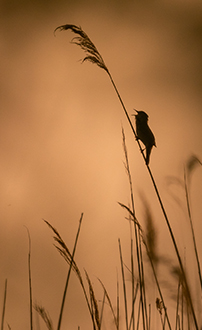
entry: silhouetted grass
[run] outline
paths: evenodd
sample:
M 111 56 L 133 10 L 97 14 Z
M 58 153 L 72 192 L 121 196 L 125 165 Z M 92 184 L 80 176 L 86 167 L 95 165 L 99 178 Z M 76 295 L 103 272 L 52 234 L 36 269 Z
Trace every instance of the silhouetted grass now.
M 84 51 L 86 55 L 83 61 L 88 61 L 92 63 L 96 64 L 101 68 L 105 70 L 109 77 L 119 99 L 127 119 L 139 148 L 144 160 L 149 174 L 158 200 L 165 219 L 170 236 L 175 250 L 181 272 L 184 287 L 185 287 L 187 297 L 195 326 L 197 330 L 199 329 L 198 323 L 193 305 L 191 294 L 186 275 L 182 261 L 177 244 L 174 234 L 172 229 L 161 197 L 155 180 L 152 173 L 150 168 L 146 162 L 145 156 L 138 139 L 134 128 L 123 101 L 108 68 L 107 67 L 101 55 L 86 33 L 79 27 L 75 25 L 68 24 L 57 27 L 54 32 L 58 30 L 62 31 L 65 30 L 69 30 L 78 35 L 71 42 L 81 47 Z M 137 260 L 138 264 L 140 285 L 141 299 L 142 307 L 143 327 L 144 329 L 148 328 L 148 322 L 145 323 L 145 318 L 144 313 L 146 312 L 143 307 L 143 277 L 142 279 L 143 274 L 142 261 L 140 260 L 141 256 L 141 252 L 139 250 L 141 243 L 138 238 L 137 228 L 135 222 L 134 222 L 136 241 Z M 132 208 L 134 215 L 135 215 L 134 205 L 133 203 Z
M 120 203 L 119 204 L 128 211 L 131 221 L 137 225 L 139 237 L 138 235 L 138 254 L 140 250 L 141 270 L 141 281 L 139 278 L 140 286 L 140 290 L 142 287 L 142 295 L 140 295 L 140 301 L 142 308 L 142 312 L 143 320 L 144 322 L 144 314 L 146 321 L 146 325 L 143 323 L 143 328 L 146 326 L 146 328 L 149 329 L 150 319 L 151 316 L 149 312 L 149 321 L 148 318 L 148 313 L 147 309 L 145 285 L 144 276 L 144 272 L 142 252 L 141 241 L 144 245 L 152 268 L 153 273 L 156 283 L 161 299 L 161 300 L 157 299 L 157 301 L 160 301 L 163 308 L 165 312 L 165 318 L 166 319 L 170 330 L 171 328 L 170 323 L 165 305 L 164 299 L 162 294 L 157 276 L 155 269 L 155 265 L 157 262 L 158 258 L 155 251 L 156 242 L 155 233 L 152 217 L 147 206 L 146 201 L 144 201 L 144 204 L 146 212 L 146 221 L 147 223 L 146 228 L 147 232 L 145 235 L 139 222 L 135 216 L 134 212 L 132 211 L 126 206 Z M 131 201 L 134 206 L 134 198 L 132 185 L 132 181 L 129 164 L 128 154 L 127 150 L 125 136 L 123 128 L 122 131 L 123 141 L 123 145 L 125 160 L 125 167 L 129 182 Z M 135 261 L 131 261 L 131 269 L 134 262 Z M 131 249 L 131 259 L 133 254 Z
M 117 292 L 117 313 L 115 313 L 112 302 L 111 301 L 110 297 L 104 285 L 100 279 L 98 279 L 100 282 L 104 291 L 105 296 L 109 305 L 110 309 L 111 310 L 115 325 L 117 330 L 119 330 L 119 298 L 118 289 Z
M 37 304 L 36 303 L 34 307 L 36 311 L 37 313 L 38 311 L 38 313 L 41 317 L 45 323 L 47 328 L 49 329 L 47 330 L 54 330 L 53 325 L 53 323 L 48 313 L 45 309 L 44 307 L 40 306 Z
M 32 309 L 33 305 L 32 300 L 32 288 L 31 271 L 31 239 L 29 231 L 27 227 L 25 225 L 25 227 L 27 231 L 29 243 L 28 258 L 28 269 L 29 285 L 29 298 L 30 302 L 29 300 L 30 312 L 30 329 L 33 330 L 33 314 Z
M 64 256 L 66 260 L 69 264 L 69 268 L 66 281 L 63 295 L 58 323 L 57 330 L 60 330 L 64 308 L 67 291 L 68 286 L 70 277 L 71 271 L 73 268 L 77 273 L 78 275 L 79 271 L 77 266 L 75 262 L 74 261 L 74 257 L 78 240 L 82 221 L 83 217 L 83 213 L 82 212 L 81 217 L 79 223 L 78 229 L 72 254 L 70 252 L 65 243 L 58 232 L 48 221 L 44 220 L 49 227 L 53 230 L 54 234 L 55 234 L 54 239 L 59 245 L 60 246 L 56 246 L 56 247 L 62 256 Z
M 5 281 L 4 293 L 3 308 L 2 313 L 1 326 L 1 330 L 5 329 L 4 328 L 4 323 L 5 315 L 6 305 L 7 289 L 7 278 Z
M 82 62 L 88 61 L 97 65 L 107 73 L 117 94 L 144 160 L 151 179 L 167 225 L 176 253 L 178 264 L 170 267 L 175 278 L 177 280 L 175 300 L 176 308 L 176 315 L 172 323 L 169 316 L 168 305 L 163 285 L 159 279 L 158 268 L 162 266 L 162 259 L 157 252 L 157 240 L 154 220 L 150 211 L 149 204 L 144 197 L 142 199 L 145 211 L 145 231 L 143 228 L 142 221 L 136 215 L 135 202 L 132 177 L 129 164 L 129 160 L 124 130 L 122 129 L 123 146 L 125 161 L 125 167 L 128 179 L 129 185 L 130 200 L 129 205 L 119 202 L 120 207 L 127 212 L 127 220 L 130 227 L 130 238 L 129 242 L 130 246 L 130 267 L 125 264 L 120 238 L 118 242 L 123 291 L 123 309 L 120 306 L 119 282 L 117 278 L 117 287 L 116 308 L 113 307 L 113 303 L 107 290 L 102 281 L 98 278 L 100 284 L 102 289 L 102 299 L 101 308 L 99 308 L 98 298 L 87 270 L 81 270 L 76 262 L 75 254 L 79 238 L 81 226 L 83 218 L 83 212 L 81 215 L 72 253 L 56 228 L 51 225 L 48 221 L 44 220 L 53 233 L 54 246 L 69 266 L 62 296 L 62 300 L 57 323 L 57 330 L 62 329 L 62 321 L 65 308 L 65 302 L 68 297 L 68 290 L 70 275 L 73 272 L 76 276 L 80 284 L 89 313 L 93 330 L 101 330 L 106 306 L 110 309 L 115 328 L 118 330 L 124 327 L 119 323 L 122 318 L 122 310 L 124 310 L 125 330 L 152 330 L 152 319 L 155 311 L 151 310 L 151 305 L 148 301 L 148 291 L 146 266 L 152 271 L 152 283 L 155 283 L 158 293 L 158 297 L 153 297 L 153 304 L 155 301 L 156 312 L 159 316 L 161 325 L 161 329 L 178 330 L 190 330 L 193 324 L 195 329 L 199 330 L 198 320 L 197 319 L 184 266 L 181 259 L 175 237 L 171 227 L 161 198 L 155 181 L 149 166 L 146 163 L 145 156 L 127 111 L 110 73 L 102 57 L 95 46 L 84 31 L 79 26 L 66 24 L 54 29 L 56 30 L 70 30 L 77 35 L 71 42 L 80 46 L 86 55 Z M 188 161 L 184 169 L 184 181 L 173 177 L 172 181 L 183 187 L 185 193 L 187 210 L 189 218 L 200 285 L 202 290 L 202 280 L 200 262 L 198 252 L 190 203 L 189 191 L 190 187 L 190 178 L 197 165 L 202 164 L 197 157 L 193 156 Z M 31 240 L 28 228 L 27 230 L 29 239 L 28 260 L 29 297 L 30 311 L 30 330 L 34 329 L 33 322 L 33 314 L 31 266 Z M 54 330 L 52 319 L 44 307 L 35 303 L 34 309 L 42 318 L 48 330 Z M 4 329 L 5 314 L 7 291 L 7 279 L 5 283 L 1 326 L 1 330 Z M 126 280 L 126 271 L 131 275 L 131 281 L 129 289 Z M 146 260 L 144 256 L 148 256 Z
M 184 185 L 186 198 L 188 214 L 189 218 L 192 236 L 194 247 L 195 254 L 197 263 L 199 279 L 200 280 L 201 290 L 202 288 L 202 280 L 200 263 L 198 253 L 196 241 L 195 236 L 194 228 L 193 224 L 191 211 L 189 199 L 189 188 L 191 177 L 192 174 L 194 169 L 199 165 L 202 165 L 202 164 L 198 158 L 199 157 L 193 156 L 189 158 L 184 169 Z

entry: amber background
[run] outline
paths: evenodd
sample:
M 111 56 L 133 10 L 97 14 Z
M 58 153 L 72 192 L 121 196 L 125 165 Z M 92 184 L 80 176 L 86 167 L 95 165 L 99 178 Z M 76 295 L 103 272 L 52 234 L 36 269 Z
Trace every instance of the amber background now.
M 53 31 L 57 26 L 68 23 L 80 25 L 99 49 L 115 81 L 129 113 L 133 114 L 133 108 L 145 110 L 150 115 L 150 125 L 156 136 L 157 148 L 152 152 L 151 167 L 160 190 L 182 253 L 186 249 L 187 263 L 191 273 L 195 295 L 197 290 L 195 266 L 186 209 L 175 202 L 167 186 L 167 176 L 183 177 L 183 167 L 189 156 L 194 154 L 201 158 L 202 150 L 201 125 L 202 83 L 202 6 L 200 1 L 170 1 L 12 1 L 1 1 L 1 62 L 0 91 L 1 95 L 0 126 L 0 213 L 1 220 L 0 241 L 0 301 L 3 306 L 4 280 L 8 278 L 6 320 L 12 329 L 24 329 L 29 327 L 29 303 L 27 262 L 28 240 L 25 226 L 29 229 L 32 242 L 32 276 L 34 301 L 44 306 L 48 311 L 56 326 L 67 269 L 66 265 L 52 245 L 52 234 L 42 220 L 44 218 L 57 228 L 71 249 L 73 244 L 81 212 L 85 212 L 76 257 L 80 269 L 86 268 L 94 284 L 98 299 L 102 299 L 102 292 L 96 277 L 102 278 L 115 306 L 116 300 L 116 281 L 120 268 L 118 249 L 118 237 L 122 242 L 125 261 L 129 263 L 129 226 L 125 219 L 126 213 L 118 206 L 117 201 L 129 204 L 129 189 L 123 161 L 121 125 L 125 130 L 136 199 L 137 214 L 144 227 L 144 207 L 140 197 L 143 193 L 150 206 L 158 231 L 159 252 L 173 256 L 173 248 L 147 172 L 116 95 L 106 73 L 88 62 L 82 65 L 79 61 L 84 55 L 79 48 L 69 43 L 73 36 L 71 32 L 58 32 L 54 38 Z M 72 274 L 64 319 L 63 328 L 87 328 L 91 321 L 77 279 Z M 199 167 L 192 180 L 191 199 L 197 241 L 201 257 L 201 193 L 202 175 Z M 172 186 L 172 192 L 185 205 L 184 192 Z M 46 329 L 44 324 L 34 314 L 35 329 Z M 158 318 L 153 307 L 154 323 Z M 157 297 L 155 291 L 150 302 Z

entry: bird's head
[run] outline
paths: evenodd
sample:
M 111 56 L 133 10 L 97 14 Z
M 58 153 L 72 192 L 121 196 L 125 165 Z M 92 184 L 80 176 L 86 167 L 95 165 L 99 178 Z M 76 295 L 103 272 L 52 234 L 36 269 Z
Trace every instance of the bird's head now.
M 148 121 L 148 117 L 147 113 L 143 111 L 139 111 L 135 109 L 134 110 L 138 113 L 136 114 L 132 114 L 132 116 L 135 116 L 136 120 L 143 122 L 147 122 Z

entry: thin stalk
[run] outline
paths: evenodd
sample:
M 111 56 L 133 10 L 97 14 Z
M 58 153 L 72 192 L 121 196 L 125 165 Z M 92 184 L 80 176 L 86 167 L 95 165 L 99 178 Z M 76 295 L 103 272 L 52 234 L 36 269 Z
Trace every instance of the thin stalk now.
M 178 314 L 178 318 L 179 330 L 181 330 L 180 325 L 180 316 Z
M 167 321 L 168 325 L 170 330 L 172 330 L 171 327 L 171 326 L 167 312 L 167 310 L 163 296 L 161 290 L 158 279 L 156 273 L 152 259 L 150 255 L 150 253 L 147 246 L 146 242 L 144 240 L 144 242 L 146 249 L 147 254 L 149 258 L 149 259 L 152 269 L 154 277 L 158 290 L 162 303 L 163 301 L 163 306 L 164 308 Z
M 95 296 L 95 294 L 92 283 L 86 270 L 85 269 L 85 273 L 88 285 L 90 298 L 91 304 L 92 315 L 94 320 L 93 325 L 94 325 L 94 329 L 100 329 L 100 319 L 98 307 L 97 300 Z M 97 324 L 97 328 L 96 326 Z
M 104 296 L 103 296 L 101 309 L 100 316 L 100 328 L 101 330 L 103 315 L 104 309 L 105 299 L 106 295 L 104 291 Z
M 139 328 L 140 318 L 140 313 L 141 301 L 141 297 L 140 295 L 139 304 L 138 311 L 137 324 L 136 330 L 140 329 Z
M 178 289 L 177 296 L 177 300 L 176 315 L 176 323 L 175 330 L 177 330 L 178 319 L 179 315 L 178 311 L 179 309 L 179 304 L 180 290 L 180 280 L 179 278 Z
M 166 318 L 166 316 L 164 312 L 164 317 L 163 326 L 163 330 L 165 330 Z
M 77 277 L 82 288 L 87 305 L 92 321 L 94 330 L 96 327 L 93 312 L 93 311 L 90 304 L 91 301 L 89 301 L 88 297 L 84 284 L 81 274 L 77 265 L 74 260 L 73 261 L 72 255 L 69 250 L 64 241 L 58 232 L 48 221 L 44 220 L 44 221 L 51 229 L 54 232 L 55 236 L 53 237 L 57 244 L 54 244 L 55 247 L 68 264 L 70 266 L 71 262 L 72 264 L 72 270 L 74 270 Z
M 134 269 L 133 254 L 133 245 L 132 232 L 131 235 L 131 266 L 132 282 L 132 311 L 131 316 L 133 316 L 132 319 L 132 330 L 135 330 L 135 321 L 134 316 L 135 318 L 134 309 Z M 129 328 L 130 330 L 130 327 Z
M 141 261 L 140 246 L 140 242 L 138 236 L 138 230 L 137 225 L 133 220 L 135 233 L 136 245 L 136 249 L 138 265 L 139 278 L 140 284 L 140 297 L 142 312 L 143 324 L 143 328 L 144 330 L 146 329 L 145 322 L 145 313 L 144 309 L 143 288 L 143 283 L 141 267 Z M 133 212 L 134 210 L 134 204 L 133 206 Z
M 70 263 L 69 270 L 68 272 L 64 290 L 62 302 L 60 312 L 58 323 L 57 330 L 60 330 L 61 326 L 62 317 L 63 315 L 64 307 L 66 296 L 69 280 L 72 268 L 74 257 L 78 240 L 79 235 L 82 221 L 83 217 L 83 213 L 82 212 L 80 219 L 77 233 L 76 237 L 72 254 L 71 262 Z
M 117 330 L 119 330 L 119 286 L 118 277 L 117 280 Z
M 199 328 L 197 322 L 196 317 L 193 306 L 190 292 L 185 273 L 184 269 L 180 255 L 177 245 L 171 226 L 169 222 L 168 217 L 166 212 L 161 198 L 155 181 L 152 173 L 150 169 L 149 165 L 146 165 L 151 179 L 161 208 L 168 228 L 174 247 L 183 276 L 183 278 L 185 285 L 191 309 L 192 314 L 196 329 L 198 330 Z M 142 149 L 131 121 L 127 111 L 121 97 L 117 88 L 114 82 L 110 73 L 108 71 L 108 74 L 115 90 L 120 101 L 128 121 L 134 135 L 138 144 L 143 157 L 146 164 L 146 160 Z
M 186 304 L 187 312 L 186 310 L 187 320 L 187 329 L 190 330 L 190 321 L 189 312 L 189 308 L 188 304 Z
M 149 304 L 149 330 L 151 329 L 151 304 Z
M 188 213 L 191 229 L 193 242 L 194 246 L 195 254 L 197 263 L 199 279 L 200 280 L 201 290 L 202 288 L 202 279 L 200 263 L 198 255 L 197 245 L 196 242 L 192 219 L 190 206 L 189 197 L 187 182 L 186 172 L 184 168 L 184 174 L 185 192 L 186 200 Z
M 164 320 L 162 315 L 160 312 L 160 318 L 162 326 L 162 330 L 166 329 L 165 328 L 166 316 L 164 312 Z
M 138 236 L 137 222 L 133 221 L 135 234 L 136 250 L 138 266 L 139 279 L 140 283 L 140 290 L 141 304 L 142 310 L 143 324 L 143 328 L 144 330 L 146 329 L 145 324 L 145 315 L 143 300 L 143 293 L 142 280 L 141 263 L 142 263 L 140 251 L 140 246 L 139 248 L 140 242 Z M 129 180 L 130 192 L 131 201 L 133 213 L 134 219 L 135 217 L 135 207 L 133 190 L 132 179 L 129 164 L 128 155 L 125 140 L 125 136 L 124 131 L 122 128 L 123 142 L 124 151 L 126 162 L 126 168 Z M 128 119 L 134 132 L 134 133 L 136 137 L 136 134 L 129 117 L 124 105 L 113 81 L 110 74 L 110 77 L 117 92 L 120 100 L 123 106 Z M 139 143 L 138 139 L 137 142 Z
M 122 277 L 123 287 L 124 297 L 125 313 L 126 329 L 127 330 L 129 329 L 128 324 L 128 318 L 127 303 L 127 295 L 126 293 L 125 278 L 124 272 L 123 261 L 121 247 L 120 239 L 118 240 L 119 244 L 119 248 L 120 258 L 121 263 Z
M 137 282 L 135 292 L 134 294 L 133 303 L 131 317 L 130 319 L 129 330 L 131 329 L 132 321 L 134 325 L 134 330 L 135 328 L 135 304 L 137 296 L 138 290 L 138 284 Z
M 3 330 L 4 326 L 5 311 L 6 305 L 7 290 L 7 278 L 5 281 L 4 296 L 3 308 L 2 313 L 1 328 L 1 330 Z
M 184 311 L 184 306 L 183 291 L 183 286 L 181 289 L 181 326 L 182 330 L 184 330 L 184 324 L 183 320 L 184 316 L 183 317 Z
M 106 296 L 106 298 L 109 304 L 109 306 L 111 310 L 114 320 L 115 326 L 116 324 L 116 329 L 118 330 L 119 328 L 119 308 L 117 312 L 117 317 L 116 317 L 111 301 L 108 293 L 104 285 L 100 279 L 98 277 L 98 279 L 102 286 Z
M 146 302 L 146 297 L 145 286 L 144 273 L 143 260 L 142 253 L 141 242 L 140 231 L 138 228 L 139 240 L 139 248 L 140 252 L 141 268 L 141 276 L 142 280 L 143 296 L 143 302 L 145 314 L 146 324 L 147 330 L 148 330 L 148 320 Z
M 163 325 L 164 323 L 163 322 L 162 315 L 163 314 L 159 313 L 162 326 L 162 330 L 164 330 Z
M 28 234 L 29 244 L 28 260 L 28 264 L 29 280 L 29 293 L 30 309 L 30 329 L 33 330 L 33 311 L 32 294 L 32 290 L 31 273 L 31 240 L 29 231 L 27 227 L 25 226 L 26 229 Z

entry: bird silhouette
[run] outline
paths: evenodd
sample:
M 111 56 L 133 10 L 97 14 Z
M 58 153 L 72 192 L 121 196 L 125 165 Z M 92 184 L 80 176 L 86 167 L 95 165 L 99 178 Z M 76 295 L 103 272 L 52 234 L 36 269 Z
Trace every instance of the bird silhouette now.
M 136 128 L 137 139 L 141 140 L 145 146 L 146 148 L 146 164 L 148 165 L 149 163 L 151 151 L 153 146 L 157 147 L 156 146 L 155 139 L 154 135 L 148 125 L 148 116 L 146 112 L 142 111 L 138 111 L 134 109 L 137 113 L 137 114 L 132 115 L 135 116 Z

